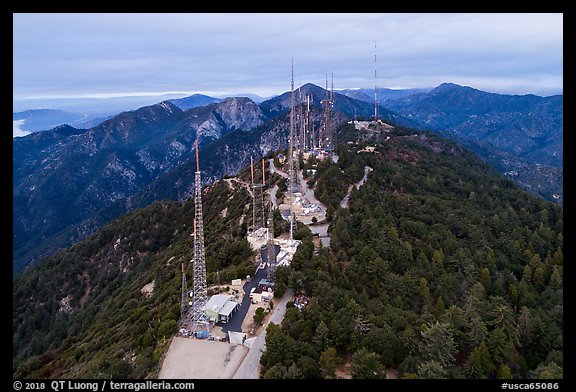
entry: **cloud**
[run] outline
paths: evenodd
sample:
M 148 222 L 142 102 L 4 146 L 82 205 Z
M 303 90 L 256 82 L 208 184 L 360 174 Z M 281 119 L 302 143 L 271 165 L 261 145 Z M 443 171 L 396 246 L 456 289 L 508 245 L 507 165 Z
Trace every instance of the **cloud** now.
M 234 93 L 248 92 L 266 96 L 281 93 L 290 88 L 290 58 L 294 59 L 296 79 L 321 85 L 326 73 L 335 75 L 335 86 L 366 87 L 373 85 L 374 41 L 377 46 L 379 86 L 431 87 L 431 81 L 504 80 L 509 93 L 519 92 L 513 87 L 522 85 L 521 91 L 537 91 L 552 86 L 539 83 L 554 81 L 554 88 L 562 92 L 563 52 L 563 14 L 529 13 L 478 14 L 466 13 L 437 14 L 285 13 L 253 14 L 249 13 L 229 14 L 14 14 L 13 63 L 14 97 L 105 94 L 147 91 L 228 91 Z M 491 87 L 493 82 L 473 86 L 480 89 Z
M 21 129 L 21 126 L 25 124 L 23 123 L 27 120 L 23 119 L 21 120 L 13 120 L 13 138 L 18 137 L 22 137 L 27 135 L 31 133 L 31 132 Z

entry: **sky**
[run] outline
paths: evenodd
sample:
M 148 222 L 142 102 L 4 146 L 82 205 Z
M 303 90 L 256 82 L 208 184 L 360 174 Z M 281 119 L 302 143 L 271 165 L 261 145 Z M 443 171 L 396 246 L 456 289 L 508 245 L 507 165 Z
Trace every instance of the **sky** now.
M 334 74 L 334 89 L 374 87 L 374 54 L 377 56 L 377 87 L 400 88 L 427 88 L 450 82 L 496 93 L 550 95 L 563 93 L 563 15 L 559 13 L 470 13 L 426 14 L 348 13 L 192 13 L 188 14 L 120 13 L 48 14 L 14 13 L 13 18 L 13 95 L 14 111 L 35 108 L 42 104 L 90 99 L 95 102 L 104 98 L 133 99 L 139 97 L 175 97 L 199 93 L 214 96 L 252 93 L 266 98 L 289 91 L 292 60 L 296 86 L 310 82 L 324 87 L 326 75 Z

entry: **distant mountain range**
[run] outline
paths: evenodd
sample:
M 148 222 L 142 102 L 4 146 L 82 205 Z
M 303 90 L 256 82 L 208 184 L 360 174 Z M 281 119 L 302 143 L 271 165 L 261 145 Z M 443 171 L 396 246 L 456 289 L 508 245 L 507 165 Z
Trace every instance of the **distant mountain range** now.
M 377 95 L 377 99 L 380 104 L 387 100 L 391 100 L 398 99 L 419 93 L 425 93 L 433 89 L 431 88 L 403 89 L 376 88 Z M 374 89 L 363 89 L 352 89 L 334 90 L 349 97 L 374 104 Z
M 119 114 L 90 129 L 63 126 L 13 140 L 14 264 L 16 270 L 21 270 L 32 261 L 81 239 L 118 215 L 160 199 L 182 200 L 191 195 L 195 168 L 193 157 L 195 140 L 198 132 L 204 182 L 209 183 L 226 175 L 234 175 L 249 162 L 251 156 L 257 158 L 271 151 L 287 147 L 288 140 L 290 96 L 288 92 L 257 104 L 248 97 L 229 98 L 183 110 L 177 106 L 195 105 L 215 98 L 197 96 L 168 101 Z M 432 129 L 467 146 L 503 174 L 543 198 L 562 203 L 562 97 L 510 96 L 488 93 L 456 85 L 445 84 L 426 93 L 418 93 L 387 101 L 380 105 L 379 116 L 385 121 L 410 127 Z M 357 117 L 372 118 L 374 109 L 373 104 L 334 92 L 333 125 Z M 306 84 L 296 91 L 296 97 L 312 95 L 312 117 L 317 130 L 323 119 L 321 100 L 326 99 L 326 90 L 312 84 Z
M 545 97 L 530 95 L 506 95 L 490 93 L 467 87 L 449 83 L 445 83 L 427 93 L 420 93 L 393 100 L 387 100 L 382 104 L 400 115 L 418 123 L 420 127 L 436 131 L 471 148 L 508 177 L 517 180 L 519 176 L 524 176 L 524 181 L 519 181 L 525 188 L 547 200 L 561 202 L 563 198 L 563 95 Z M 560 181 L 550 182 L 547 178 L 556 178 Z
M 334 91 L 333 97 L 334 103 L 332 107 L 334 111 L 346 114 L 348 117 L 353 118 L 357 116 L 364 117 L 371 117 L 374 113 L 374 104 L 352 98 Z M 291 102 L 290 91 L 270 99 L 261 103 L 260 106 L 267 117 L 272 118 L 290 109 Z M 322 101 L 328 99 L 326 90 L 313 84 L 308 83 L 302 86 L 295 91 L 296 99 L 301 96 L 305 99 L 307 95 L 311 96 L 312 103 L 317 106 L 323 106 Z M 416 123 L 393 112 L 381 106 L 379 108 L 379 115 L 381 119 L 392 122 L 399 125 L 412 126 L 416 125 Z
M 215 98 L 208 96 L 200 94 L 196 94 L 183 98 L 168 100 L 182 110 L 187 110 L 195 107 L 204 106 L 213 103 L 217 103 L 221 101 L 221 99 Z
M 563 96 L 540 97 L 533 95 L 504 95 L 485 92 L 471 88 L 448 83 L 444 83 L 428 93 L 417 94 L 394 100 L 387 100 L 384 105 L 404 116 L 411 118 L 430 129 L 438 131 L 450 137 L 460 137 L 487 142 L 498 148 L 531 162 L 557 166 L 562 166 L 563 126 Z
M 61 100 L 66 102 L 61 104 L 58 100 L 51 104 L 57 105 L 71 106 L 71 110 L 47 109 L 32 109 L 13 113 L 14 129 L 14 137 L 21 136 L 33 132 L 45 131 L 64 124 L 70 125 L 76 128 L 92 128 L 121 112 L 135 110 L 140 107 L 147 106 L 166 100 L 183 110 L 219 102 L 228 97 L 247 97 L 258 103 L 267 99 L 254 94 L 246 94 L 232 95 L 222 98 L 217 98 L 199 94 L 195 94 L 187 97 L 171 99 L 158 99 L 151 103 L 142 103 L 144 102 L 154 100 L 154 96 L 146 99 L 135 97 L 127 97 L 103 99 L 93 99 L 81 98 L 76 105 L 71 99 Z M 43 105 L 50 107 L 51 101 L 37 102 L 34 106 Z
M 251 129 L 264 122 L 260 107 L 248 98 L 228 98 L 219 103 L 183 111 L 170 102 L 144 107 L 134 111 L 122 113 L 89 130 L 77 130 L 69 126 L 14 139 L 13 145 L 14 161 L 13 189 L 14 203 L 13 225 L 14 261 L 17 270 L 22 268 L 31 260 L 43 255 L 47 249 L 54 250 L 54 236 L 114 202 L 138 192 L 160 176 L 192 156 L 197 133 L 201 134 L 199 144 L 203 146 L 235 129 Z M 72 243 L 77 237 L 63 239 L 63 243 Z M 82 238 L 87 233 L 80 233 L 78 237 Z
M 34 109 L 21 112 L 13 113 L 13 121 L 17 123 L 18 128 L 26 132 L 35 132 L 49 130 L 64 124 L 70 125 L 80 129 L 87 129 L 96 126 L 114 115 L 88 115 L 60 110 L 44 109 Z M 12 135 L 16 137 L 21 135 Z

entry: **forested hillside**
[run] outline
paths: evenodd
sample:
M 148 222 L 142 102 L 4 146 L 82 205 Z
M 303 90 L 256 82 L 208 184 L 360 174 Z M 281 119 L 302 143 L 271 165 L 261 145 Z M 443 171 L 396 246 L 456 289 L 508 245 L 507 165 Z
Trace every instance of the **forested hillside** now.
M 159 360 L 167 348 L 170 337 L 176 332 L 180 313 L 181 285 L 181 264 L 185 263 L 188 274 L 193 270 L 189 262 L 193 256 L 192 238 L 194 214 L 193 199 L 183 202 L 160 201 L 122 216 L 104 227 L 96 234 L 70 248 L 60 250 L 23 273 L 15 276 L 13 286 L 13 377 L 18 378 L 140 378 L 154 376 Z M 208 284 L 228 282 L 254 272 L 253 253 L 245 237 L 252 215 L 252 203 L 246 188 L 234 179 L 218 181 L 204 190 L 204 225 Z M 249 170 L 245 169 L 239 174 L 243 182 L 249 179 Z M 269 178 L 269 186 L 277 181 L 277 176 Z
M 397 127 L 371 152 L 360 152 L 365 143 L 341 144 L 339 162 L 318 164 L 316 196 L 332 208 L 331 249 L 323 249 L 315 256 L 311 241 L 305 241 L 299 248 L 290 267 L 280 267 L 276 273 L 281 283 L 311 297 L 310 303 L 300 311 L 295 307 L 289 308 L 281 325 L 269 325 L 267 337 L 267 349 L 261 360 L 263 378 L 334 378 L 336 370 L 347 369 L 353 378 L 385 378 L 387 373 L 402 378 L 563 378 L 563 210 L 560 206 L 537 199 L 497 173 L 471 153 L 453 143 L 426 132 L 417 132 Z M 352 192 L 348 209 L 339 208 L 338 202 L 348 186 L 358 180 L 365 165 L 373 168 L 365 185 Z M 350 124 L 340 130 L 340 140 L 355 140 L 355 132 Z

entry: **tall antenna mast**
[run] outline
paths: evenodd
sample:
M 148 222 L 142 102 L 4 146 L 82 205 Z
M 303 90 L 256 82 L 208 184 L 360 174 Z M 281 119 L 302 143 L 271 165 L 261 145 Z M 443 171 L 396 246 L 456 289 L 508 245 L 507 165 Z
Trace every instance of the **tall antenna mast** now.
M 328 78 L 326 73 L 326 98 L 320 102 L 325 104 L 325 110 L 324 117 L 325 115 L 324 128 L 324 137 L 323 135 L 325 141 L 324 146 L 325 149 L 332 148 L 333 146 L 333 136 L 330 130 L 329 122 L 330 110 L 331 106 L 332 108 L 333 102 L 333 91 L 328 90 Z M 319 153 L 322 147 L 320 144 L 322 139 L 320 136 L 320 128 L 319 131 Z M 333 81 L 332 82 L 332 90 L 333 88 Z M 331 78 L 333 79 L 333 74 Z
M 328 82 L 327 73 L 326 75 L 326 82 L 325 86 L 326 96 L 325 100 L 323 102 L 325 105 L 325 109 L 324 118 L 325 116 L 324 133 L 325 135 L 322 137 L 326 137 L 326 136 L 328 132 L 328 113 L 329 97 Z M 319 152 L 321 151 L 322 145 L 322 139 L 320 136 L 320 128 L 319 131 Z
M 251 162 L 250 166 L 251 172 L 251 185 L 252 189 L 253 205 L 253 224 L 252 231 L 253 233 L 257 230 L 256 225 L 257 227 L 256 218 L 256 208 L 257 210 L 256 203 L 255 187 L 254 180 L 254 174 L 253 159 L 251 155 Z
M 295 194 L 297 191 L 298 185 L 298 158 L 294 159 L 295 136 L 294 129 L 294 91 L 293 68 L 293 59 L 292 62 L 291 92 L 290 130 L 289 151 L 289 191 L 291 203 L 290 240 L 292 243 L 293 238 L 292 234 L 296 225 L 296 222 L 294 218 L 294 204 L 296 200 Z
M 265 163 L 263 158 L 262 160 L 262 176 L 263 186 L 265 186 Z
M 330 103 L 332 110 L 334 107 L 334 100 L 333 96 L 334 84 L 334 76 L 332 72 L 331 75 L 331 88 L 330 99 Z M 333 151 L 336 152 L 336 130 L 332 128 L 332 131 L 330 135 L 331 140 L 330 140 L 332 147 Z
M 186 275 L 184 266 L 184 262 L 183 261 L 181 265 L 182 277 L 182 287 L 181 310 L 181 317 L 180 322 L 181 328 L 185 328 L 188 306 L 188 291 L 187 286 Z
M 268 230 L 267 253 L 268 264 L 267 275 L 267 281 L 274 283 L 275 281 L 275 273 L 277 260 L 276 259 L 276 254 L 274 240 L 274 233 L 273 210 L 273 205 L 270 199 L 270 205 L 268 221 Z
M 378 121 L 377 96 L 377 67 L 376 42 L 375 40 L 374 48 L 375 46 L 374 61 L 374 74 L 375 80 L 374 101 L 374 119 L 376 123 Z
M 254 185 L 254 175 L 253 160 L 251 155 L 251 184 L 253 188 Z
M 301 84 L 298 89 L 299 93 L 298 103 L 299 123 L 298 147 L 298 153 L 299 151 L 298 157 L 304 150 L 304 145 L 305 123 L 305 110 L 303 102 L 303 98 L 301 88 Z
M 330 101 L 333 102 L 333 94 L 334 80 L 334 76 L 332 72 L 331 74 L 331 86 Z
M 198 337 L 197 333 L 201 331 L 208 332 L 209 324 L 205 311 L 205 307 L 207 302 L 207 289 L 206 274 L 205 253 L 203 227 L 202 199 L 201 178 L 199 166 L 198 149 L 198 136 L 195 142 L 197 170 L 195 174 L 195 198 L 194 245 L 194 250 L 193 269 L 194 271 L 192 303 L 192 323 L 193 331 Z
M 263 184 L 255 183 L 254 178 L 254 168 L 253 159 L 251 156 L 251 174 L 253 205 L 253 233 L 264 226 L 264 221 L 263 198 Z M 263 182 L 264 180 L 264 169 L 263 171 Z
M 293 68 L 293 59 L 292 61 L 291 72 L 292 76 L 291 81 L 291 99 L 290 122 L 289 150 L 288 156 L 289 162 L 289 194 L 293 203 L 294 197 L 294 193 L 296 192 L 295 173 L 293 173 L 294 167 L 294 160 L 293 156 L 294 148 L 294 91 Z
M 308 143 L 308 151 L 310 150 L 311 146 L 309 145 L 310 143 L 310 95 L 306 95 L 307 110 L 306 112 L 304 136 L 304 149 L 305 151 Z

